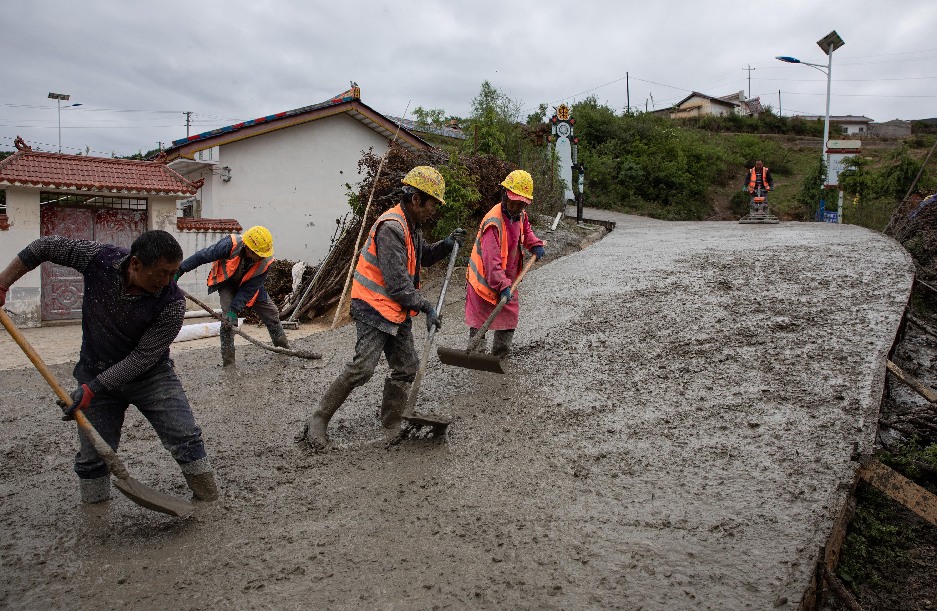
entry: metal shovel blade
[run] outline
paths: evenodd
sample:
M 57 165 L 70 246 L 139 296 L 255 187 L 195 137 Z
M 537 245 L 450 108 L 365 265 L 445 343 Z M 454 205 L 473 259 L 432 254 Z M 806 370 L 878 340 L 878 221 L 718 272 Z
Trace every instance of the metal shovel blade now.
M 177 517 L 187 517 L 193 513 L 194 507 L 191 503 L 163 493 L 148 486 L 131 477 L 132 478 L 114 478 L 114 486 L 132 501 L 145 508 Z
M 505 374 L 500 357 L 492 355 L 468 351 L 469 350 L 448 348 L 439 346 L 437 349 L 437 354 L 441 362 L 447 365 L 452 365 L 460 367 L 501 374 Z

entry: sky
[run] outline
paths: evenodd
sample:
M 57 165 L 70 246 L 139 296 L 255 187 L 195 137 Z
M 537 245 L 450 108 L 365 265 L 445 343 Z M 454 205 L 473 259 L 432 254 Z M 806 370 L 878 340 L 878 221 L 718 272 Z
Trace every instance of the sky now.
M 750 3 L 657 2 L 624 0 L 583 0 L 579 2 L 494 0 L 398 0 L 393 2 L 297 0 L 219 0 L 146 2 L 127 0 L 34 0 L 1 3 L 3 57 L 0 61 L 0 150 L 12 150 L 17 134 L 36 150 L 109 156 L 145 152 L 186 136 L 186 112 L 191 135 L 252 118 L 322 102 L 348 89 L 350 80 L 360 85 L 362 101 L 384 115 L 411 117 L 413 108 L 442 109 L 448 115 L 467 117 L 484 80 L 520 105 L 522 121 L 543 102 L 551 108 L 592 97 L 618 111 L 663 109 L 698 91 L 715 97 L 742 91 L 783 114 L 825 115 L 827 74 L 808 66 L 777 62 L 775 56 L 790 56 L 826 67 L 828 58 L 815 43 L 834 29 L 846 43 L 833 54 L 831 115 L 863 115 L 876 120 L 937 118 L 937 1 L 829 0 L 781 0 Z M 49 92 L 70 95 L 59 108 Z

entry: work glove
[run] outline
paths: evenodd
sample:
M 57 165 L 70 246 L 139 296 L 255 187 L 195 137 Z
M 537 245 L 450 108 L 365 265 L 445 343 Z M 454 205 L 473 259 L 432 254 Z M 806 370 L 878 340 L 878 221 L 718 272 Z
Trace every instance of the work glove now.
M 466 231 L 462 228 L 455 228 L 450 234 L 445 241 L 451 250 L 457 242 L 460 248 L 464 245 L 464 243 L 466 236 Z
M 535 256 L 538 261 L 543 258 L 545 254 L 545 250 L 543 246 L 535 246 L 532 250 L 533 255 Z
M 0 285 L 0 306 L 1 308 L 4 304 L 5 306 L 5 300 L 9 289 L 8 287 L 1 284 Z
M 173 281 L 178 282 L 178 281 L 182 276 L 185 272 L 181 270 L 180 270 L 175 273 L 173 277 Z
M 224 314 L 224 319 L 221 324 L 233 329 L 238 327 L 238 314 L 230 310 Z
M 441 314 L 437 312 L 436 308 L 431 308 L 430 312 L 426 312 L 426 321 L 427 333 L 435 326 L 437 330 L 441 329 L 442 322 L 441 318 Z
M 499 299 L 503 299 L 506 303 L 510 301 L 513 297 L 513 292 L 510 286 L 502 290 L 499 295 Z
M 63 410 L 64 414 L 62 420 L 66 421 L 74 419 L 74 411 L 86 409 L 96 394 L 104 391 L 104 387 L 96 378 L 87 383 L 80 385 L 70 396 L 72 400 L 72 404 L 66 404 L 63 400 L 58 400 L 57 403 Z

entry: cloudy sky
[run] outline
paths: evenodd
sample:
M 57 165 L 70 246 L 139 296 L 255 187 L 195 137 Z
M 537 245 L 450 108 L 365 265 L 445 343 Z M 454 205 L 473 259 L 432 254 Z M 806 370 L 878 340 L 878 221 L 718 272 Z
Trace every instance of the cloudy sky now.
M 898 4 L 879 0 L 780 0 L 749 3 L 658 2 L 623 0 L 582 0 L 578 2 L 499 0 L 398 0 L 394 2 L 297 0 L 219 0 L 146 2 L 126 0 L 32 0 L 1 3 L 3 58 L 0 62 L 0 150 L 12 150 L 14 137 L 21 134 L 35 149 L 57 151 L 60 113 L 62 152 L 128 155 L 186 137 L 185 112 L 191 112 L 191 134 L 244 120 L 320 102 L 345 90 L 352 79 L 360 85 L 364 102 L 383 114 L 401 116 L 408 107 L 440 108 L 450 115 L 467 116 L 484 79 L 522 105 L 524 118 L 541 103 L 575 102 L 591 95 L 619 111 L 629 103 L 638 110 L 669 107 L 696 90 L 716 97 L 743 90 L 767 103 L 784 114 L 825 114 L 826 76 L 811 67 L 781 63 L 773 58 L 783 54 L 825 66 L 827 59 L 815 42 L 835 29 L 847 44 L 834 53 L 831 114 L 865 115 L 876 121 L 937 117 L 937 1 L 905 0 Z M 70 94 L 59 112 L 50 92 Z

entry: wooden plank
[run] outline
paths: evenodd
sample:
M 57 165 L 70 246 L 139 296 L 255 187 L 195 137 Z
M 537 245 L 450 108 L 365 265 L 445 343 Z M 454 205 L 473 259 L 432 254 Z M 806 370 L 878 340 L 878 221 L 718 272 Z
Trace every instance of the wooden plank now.
M 902 475 L 879 461 L 874 459 L 863 462 L 859 474 L 861 479 L 874 486 L 933 525 L 937 526 L 937 496 L 906 478 Z
M 911 375 L 904 372 L 892 362 L 889 359 L 886 363 L 887 370 L 902 382 L 912 388 L 931 403 L 937 403 L 937 393 L 927 387 Z

